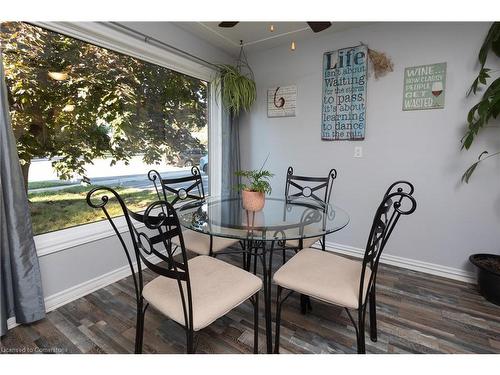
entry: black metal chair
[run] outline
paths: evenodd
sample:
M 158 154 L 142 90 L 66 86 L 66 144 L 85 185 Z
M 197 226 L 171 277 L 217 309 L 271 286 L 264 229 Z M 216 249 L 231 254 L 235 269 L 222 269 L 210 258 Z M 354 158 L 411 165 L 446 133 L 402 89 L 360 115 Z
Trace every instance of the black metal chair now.
M 319 177 L 296 175 L 294 173 L 293 167 L 289 166 L 287 171 L 285 189 L 285 198 L 291 202 L 295 199 L 300 198 L 310 198 L 315 200 L 320 207 L 327 208 L 330 201 L 333 182 L 337 176 L 337 170 L 331 169 L 326 177 Z M 319 237 L 307 237 L 283 241 L 280 244 L 282 248 L 282 264 L 286 263 L 286 251 L 291 250 L 296 253 L 303 248 L 309 248 L 319 240 L 323 251 L 325 250 L 326 242 L 326 235 Z M 306 314 L 307 310 L 312 310 L 312 306 L 309 298 L 305 295 L 301 295 L 300 300 L 302 314 Z
M 195 349 L 194 332 L 201 330 L 248 299 L 254 304 L 254 353 L 258 352 L 258 299 L 262 281 L 254 275 L 239 268 L 212 257 L 201 255 L 188 260 L 184 244 L 183 235 L 176 212 L 172 205 L 165 201 L 157 201 L 149 205 L 143 214 L 130 211 L 118 193 L 111 188 L 97 187 L 88 192 L 86 200 L 90 207 L 101 209 L 113 228 L 125 252 L 133 277 L 137 308 L 135 353 L 142 353 L 145 313 L 149 305 L 182 326 L 186 334 L 188 353 L 194 353 Z M 111 200 L 116 200 L 123 212 L 131 240 L 126 242 L 107 208 Z M 143 264 L 158 276 L 144 286 Z M 173 238 L 178 238 L 180 244 L 175 250 L 172 246 Z
M 174 207 L 178 204 L 205 199 L 205 193 L 201 174 L 197 166 L 191 167 L 191 174 L 187 176 L 168 178 L 163 178 L 155 169 L 148 172 L 148 179 L 153 182 L 156 192 L 160 200 L 168 201 L 169 196 L 172 200 L 171 203 Z M 197 254 L 212 256 L 228 248 L 237 244 L 237 240 L 218 237 L 204 234 L 190 230 L 183 230 L 184 241 L 187 249 Z M 174 239 L 174 245 L 179 246 L 178 240 Z M 182 187 L 188 182 L 189 187 Z
M 391 234 L 401 215 L 410 215 L 415 211 L 417 204 L 412 195 L 414 190 L 413 185 L 405 181 L 398 181 L 391 185 L 386 192 L 376 212 L 368 239 L 363 261 L 353 260 L 330 253 L 309 249 L 301 250 L 279 269 L 274 275 L 273 281 L 278 285 L 277 294 L 275 352 L 279 353 L 280 330 L 282 303 L 295 291 L 327 303 L 344 307 L 356 331 L 358 353 L 365 353 L 365 317 L 368 304 L 370 311 L 370 336 L 372 341 L 377 341 L 376 310 L 376 280 L 380 256 Z M 357 310 L 358 314 L 357 325 L 348 309 Z M 282 299 L 283 289 L 290 290 Z
M 324 207 L 326 207 L 330 201 L 333 182 L 337 175 L 336 169 L 331 169 L 326 177 L 316 177 L 296 175 L 294 173 L 293 167 L 289 166 L 287 172 L 285 190 L 285 196 L 287 200 L 290 200 L 301 197 L 310 198 L 315 200 Z M 323 250 L 325 250 L 326 236 L 321 237 L 303 238 L 296 240 L 287 240 L 283 245 L 283 251 L 282 255 L 284 264 L 286 260 L 286 250 L 292 250 L 296 252 L 301 249 L 310 247 L 319 240 Z

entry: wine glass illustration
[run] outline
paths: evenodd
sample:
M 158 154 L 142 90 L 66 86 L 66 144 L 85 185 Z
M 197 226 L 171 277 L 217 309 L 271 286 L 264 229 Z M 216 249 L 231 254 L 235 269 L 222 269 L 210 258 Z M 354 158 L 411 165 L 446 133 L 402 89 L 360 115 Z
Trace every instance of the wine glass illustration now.
M 431 89 L 432 94 L 435 98 L 434 105 L 437 106 L 441 106 L 441 104 L 443 96 L 441 96 L 441 95 L 443 91 L 443 83 L 439 81 L 440 82 L 433 82 Z

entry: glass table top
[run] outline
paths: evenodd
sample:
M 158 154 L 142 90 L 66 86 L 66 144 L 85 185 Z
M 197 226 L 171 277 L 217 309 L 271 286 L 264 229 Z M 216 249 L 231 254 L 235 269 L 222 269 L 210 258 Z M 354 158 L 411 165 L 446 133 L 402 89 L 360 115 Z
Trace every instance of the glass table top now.
M 203 200 L 189 202 L 177 209 L 179 220 L 183 227 L 196 231 L 216 236 L 239 239 L 274 240 L 294 239 L 316 237 L 335 232 L 345 227 L 349 222 L 349 215 L 342 209 L 331 204 L 327 205 L 311 198 L 299 198 L 289 199 L 274 197 L 266 197 L 264 208 L 260 211 L 255 212 L 244 209 L 240 197 L 208 197 Z

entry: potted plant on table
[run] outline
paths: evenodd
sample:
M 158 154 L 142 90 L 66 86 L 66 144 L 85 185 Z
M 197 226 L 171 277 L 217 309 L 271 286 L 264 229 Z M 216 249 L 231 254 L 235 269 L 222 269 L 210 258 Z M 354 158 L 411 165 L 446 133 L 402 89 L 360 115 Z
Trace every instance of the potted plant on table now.
M 274 174 L 261 168 L 260 170 L 245 170 L 237 171 L 236 175 L 247 180 L 247 183 L 241 183 L 237 186 L 238 190 L 242 192 L 242 200 L 243 208 L 249 211 L 259 211 L 263 209 L 265 202 L 265 193 L 270 194 L 272 190 L 269 180 Z
M 497 73 L 495 78 L 483 92 L 481 100 L 475 105 L 471 109 L 468 114 L 467 121 L 467 129 L 466 133 L 462 139 L 462 148 L 469 149 L 478 133 L 483 128 L 491 121 L 498 118 L 500 111 L 500 78 L 497 71 L 486 68 L 485 65 L 490 51 L 493 51 L 496 58 L 500 57 L 500 22 L 494 22 L 491 27 L 479 52 L 478 58 L 480 65 L 480 70 L 478 75 L 468 92 L 467 97 L 472 93 L 475 95 L 478 92 L 481 85 L 487 85 L 487 79 L 491 78 L 490 74 Z M 500 305 L 500 255 L 490 254 L 475 254 L 470 256 L 470 260 L 478 269 L 478 284 L 480 292 L 486 299 L 495 304 Z M 500 155 L 500 151 L 490 154 L 484 150 L 479 156 L 477 161 L 466 170 L 462 177 L 463 182 L 468 183 L 477 166 L 484 161 L 494 156 Z

